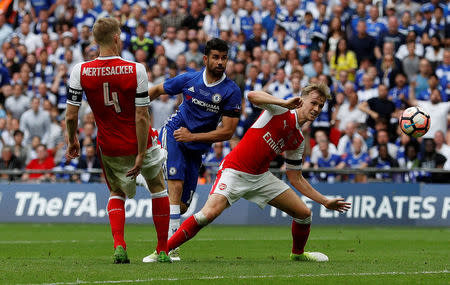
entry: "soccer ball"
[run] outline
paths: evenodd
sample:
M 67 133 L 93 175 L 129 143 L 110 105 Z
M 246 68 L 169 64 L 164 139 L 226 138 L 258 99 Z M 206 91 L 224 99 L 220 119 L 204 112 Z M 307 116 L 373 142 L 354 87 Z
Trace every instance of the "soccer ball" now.
M 431 121 L 430 116 L 427 112 L 420 107 L 410 107 L 405 110 L 402 114 L 399 121 L 400 127 L 403 132 L 408 135 L 416 138 L 421 137 L 426 134 L 429 129 Z

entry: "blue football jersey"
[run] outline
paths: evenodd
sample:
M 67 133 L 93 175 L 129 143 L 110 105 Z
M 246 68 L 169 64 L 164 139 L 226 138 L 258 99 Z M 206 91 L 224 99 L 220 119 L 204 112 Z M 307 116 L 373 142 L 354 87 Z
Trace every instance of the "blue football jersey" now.
M 211 84 L 206 84 L 206 72 L 204 68 L 203 71 L 186 73 L 179 75 L 164 82 L 164 89 L 167 94 L 172 95 L 183 94 L 183 102 L 179 107 L 178 111 L 170 118 L 166 125 L 166 129 L 172 133 L 180 127 L 186 127 L 191 133 L 200 133 L 212 131 L 216 129 L 222 116 L 234 117 L 239 118 L 241 110 L 241 93 L 238 86 L 224 74 L 220 80 Z M 195 150 L 208 150 L 211 143 L 204 143 L 192 142 L 190 143 L 185 143 L 186 147 Z

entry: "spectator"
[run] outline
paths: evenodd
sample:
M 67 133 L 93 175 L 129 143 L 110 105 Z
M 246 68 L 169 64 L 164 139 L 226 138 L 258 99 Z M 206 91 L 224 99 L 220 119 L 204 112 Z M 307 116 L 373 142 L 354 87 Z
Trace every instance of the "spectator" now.
M 275 29 L 277 16 L 277 7 L 275 1 L 276 0 L 268 0 L 267 3 L 267 7 L 268 13 L 262 20 L 262 24 L 267 33 L 267 38 L 271 38 Z
M 362 140 L 361 144 L 361 151 L 363 152 L 367 152 L 367 146 L 362 138 L 356 131 L 356 124 L 353 122 L 348 122 L 345 129 L 345 133 L 339 140 L 339 142 L 337 148 L 337 153 L 343 157 L 344 158 L 349 154 L 352 152 L 352 148 L 353 148 L 352 144 L 356 136 Z
M 395 78 L 395 86 L 389 90 L 388 97 L 392 102 L 394 102 L 395 106 L 397 110 L 402 110 L 406 109 L 408 105 L 409 93 L 409 87 L 407 83 L 406 75 L 402 73 L 398 73 Z
M 338 152 L 335 145 L 330 142 L 329 141 L 328 136 L 324 130 L 323 130 L 318 129 L 314 134 L 314 138 L 316 143 L 312 149 L 311 151 L 310 162 L 313 166 L 317 165 L 319 158 L 323 157 L 324 152 L 321 150 L 320 143 L 328 145 L 327 146 L 327 154 L 337 154 Z M 311 167 L 310 165 L 305 163 L 305 168 Z M 326 146 L 322 146 L 323 149 Z
M 5 104 L 6 111 L 11 114 L 13 118 L 20 118 L 25 111 L 29 109 L 30 102 L 29 98 L 23 93 L 23 85 L 18 83 L 13 86 L 13 96 L 10 96 L 6 99 Z
M 370 158 L 367 152 L 363 150 L 364 144 L 363 140 L 360 136 L 355 136 L 352 140 L 352 145 L 351 149 L 352 149 L 339 165 L 336 168 L 341 169 L 347 167 L 354 169 L 362 169 L 367 167 L 370 161 Z M 367 182 L 367 176 L 363 174 L 359 174 L 353 175 L 353 174 L 348 177 L 356 182 Z
M 396 2 L 396 7 L 397 17 L 399 17 L 405 13 L 406 12 L 408 12 L 414 15 L 418 12 L 420 11 L 420 4 L 412 0 L 404 0 L 402 1 Z
M 175 111 L 177 103 L 174 99 L 170 98 L 169 95 L 161 95 L 158 99 L 151 102 L 152 114 L 152 128 L 154 128 L 158 130 L 162 129 L 161 128 L 170 117 Z
M 407 50 L 408 54 L 405 58 L 404 56 L 402 63 L 402 67 L 406 75 L 407 75 L 408 81 L 412 81 L 418 72 L 419 70 L 420 57 L 416 54 L 415 50 L 416 50 L 415 46 L 416 46 L 415 42 L 410 42 L 408 43 L 407 44 Z
M 426 59 L 421 59 L 419 63 L 419 73 L 413 78 L 412 82 L 414 82 L 413 86 L 415 87 L 414 92 L 414 94 L 420 94 L 428 88 L 429 88 L 428 81 L 429 78 L 433 72 L 430 64 L 428 60 Z
M 192 62 L 192 61 L 196 63 L 196 66 L 200 67 L 203 66 L 203 55 L 199 50 L 199 46 L 197 41 L 195 40 L 193 40 L 189 42 L 188 47 L 188 51 L 185 52 L 186 60 L 188 63 Z
M 375 54 L 377 58 L 381 58 L 381 49 L 383 46 L 385 42 L 390 42 L 394 44 L 394 51 L 399 49 L 398 48 L 405 42 L 405 36 L 398 31 L 398 19 L 394 16 L 390 16 L 388 19 L 387 29 L 381 32 L 379 36 L 377 41 L 377 45 L 375 48 Z
M 314 168 L 318 169 L 319 168 L 334 168 L 338 166 L 341 162 L 340 156 L 335 153 L 329 152 L 329 145 L 328 140 L 320 140 L 318 143 L 318 148 L 320 152 L 320 155 L 317 160 L 317 163 L 314 163 Z M 336 179 L 336 174 L 332 173 L 321 172 L 316 175 L 316 179 L 319 181 L 322 181 L 330 183 L 334 183 Z
M 423 57 L 425 50 L 424 46 L 419 42 L 416 42 L 417 37 L 417 33 L 413 30 L 408 30 L 408 32 L 406 36 L 406 43 L 401 45 L 398 49 L 395 54 L 395 57 L 400 60 L 403 60 L 410 54 L 408 45 L 411 43 L 414 43 L 414 48 L 410 50 L 412 50 L 411 55 L 413 55 L 413 54 L 418 57 Z
M 24 147 L 23 142 L 24 135 L 22 131 L 18 130 L 15 130 L 13 136 L 14 134 L 14 145 L 12 146 L 13 152 L 15 156 L 19 161 L 22 166 L 24 166 L 27 160 L 27 149 Z
M 446 162 L 443 169 L 450 170 L 450 146 L 446 144 L 444 138 L 445 140 L 444 133 L 440 130 L 436 132 L 434 136 L 434 140 L 436 147 L 436 151 L 441 154 L 446 158 Z
M 191 5 L 189 13 L 183 20 L 181 25 L 182 27 L 186 27 L 189 29 L 193 29 L 198 30 L 202 28 L 202 24 L 205 17 L 205 16 L 202 11 L 202 7 L 200 1 L 198 0 L 192 0 Z
M 23 167 L 19 159 L 15 156 L 13 152 L 12 147 L 8 146 L 4 146 L 1 151 L 0 164 L 0 170 L 19 170 Z M 16 180 L 20 177 L 19 175 L 7 174 L 2 174 L 0 177 L 1 180 L 12 181 Z
M 26 167 L 27 170 L 49 170 L 53 169 L 54 165 L 53 157 L 49 156 L 46 145 L 40 144 L 36 147 L 37 158 L 31 160 Z M 25 173 L 21 176 L 23 181 L 46 181 L 50 179 L 53 175 L 50 173 Z
M 303 20 L 302 11 L 298 8 L 299 2 L 295 0 L 287 0 L 285 5 L 285 9 L 281 10 L 281 12 L 277 14 L 277 19 L 276 23 L 284 28 L 289 36 L 296 39 L 298 31 Z
M 375 129 L 375 122 L 379 117 L 384 118 L 388 122 L 390 122 L 391 117 L 395 110 L 395 104 L 388 99 L 388 89 L 386 85 L 382 84 L 378 86 L 378 97 L 372 98 L 365 102 L 361 102 L 358 108 L 362 111 L 368 114 L 367 121 L 368 126 Z M 391 129 L 391 127 L 388 128 Z
M 280 68 L 279 68 L 276 73 L 274 82 L 270 83 L 267 88 L 267 92 L 278 98 L 285 99 L 292 97 L 293 89 L 292 91 L 292 86 L 290 82 L 286 77 L 286 75 L 284 69 Z
M 359 102 L 366 102 L 369 100 L 378 96 L 378 92 L 377 88 L 374 87 L 374 78 L 368 73 L 367 73 L 362 76 L 362 88 L 359 90 L 357 92 Z
M 358 32 L 352 36 L 349 43 L 350 49 L 354 51 L 356 55 L 357 62 L 360 63 L 365 58 L 369 59 L 371 62 L 375 62 L 374 47 L 376 43 L 374 38 L 367 34 L 367 30 L 366 23 L 362 18 L 357 24 L 356 31 Z
M 364 123 L 366 120 L 367 115 L 358 108 L 358 96 L 351 84 L 349 84 L 350 92 L 347 96 L 347 100 L 348 102 L 341 105 L 337 107 L 336 124 L 339 130 L 343 132 L 349 122 Z
M 441 131 L 442 133 L 446 133 L 448 128 L 448 122 L 447 118 L 450 111 L 450 102 L 442 102 L 441 97 L 441 92 L 437 89 L 432 90 L 429 101 L 416 100 L 413 89 L 411 87 L 410 92 L 410 102 L 409 100 L 411 106 L 419 106 L 423 108 L 427 111 L 430 116 L 431 122 L 430 128 L 423 138 L 428 138 L 433 139 L 437 131 Z
M 433 35 L 431 38 L 431 45 L 426 47 L 424 56 L 430 63 L 433 70 L 434 70 L 442 63 L 444 56 L 444 49 L 442 46 L 440 37 L 437 35 Z
M 186 48 L 186 44 L 176 39 L 176 28 L 172 26 L 171 26 L 167 28 L 166 35 L 166 39 L 162 41 L 162 45 L 166 51 L 166 55 L 170 60 L 175 61 L 177 56 L 182 53 L 185 52 Z
M 163 30 L 166 31 L 166 29 L 170 26 L 174 26 L 178 30 L 181 26 L 181 24 L 186 16 L 186 15 L 182 13 L 182 9 L 181 11 L 178 6 L 177 1 L 171 0 L 169 3 L 169 11 L 162 19 Z
M 386 26 L 381 18 L 379 18 L 379 11 L 377 6 L 374 5 L 369 7 L 369 14 L 370 18 L 366 20 L 367 26 L 367 33 L 371 36 L 377 40 L 381 34 L 382 33 L 386 30 L 387 30 Z M 378 54 L 375 54 L 377 57 L 378 58 Z
M 220 16 L 220 11 L 217 5 L 212 5 L 211 8 L 210 12 L 207 16 L 206 14 L 203 24 L 203 29 L 209 39 L 216 38 L 218 38 L 220 34 L 221 26 L 220 20 L 221 14 Z
M 379 168 L 379 169 L 389 169 L 399 167 L 398 162 L 391 157 L 388 151 L 388 146 L 385 144 L 380 144 L 378 147 L 378 156 L 373 158 L 372 159 L 369 165 L 371 167 Z M 380 170 L 380 172 L 376 173 L 375 176 L 376 179 L 379 180 L 391 178 L 397 176 L 394 174 L 388 173 L 384 173 Z
M 253 54 L 253 50 L 255 47 L 259 47 L 264 48 L 267 44 L 267 36 L 268 35 L 264 34 L 264 29 L 262 24 L 257 23 L 253 25 L 253 32 L 245 44 L 246 48 L 246 51 L 248 51 L 252 54 Z
M 355 78 L 355 74 L 357 67 L 357 62 L 355 52 L 348 50 L 347 43 L 347 39 L 343 38 L 339 40 L 337 45 L 336 54 L 332 56 L 330 61 L 331 75 L 335 77 L 338 81 L 339 79 L 340 71 L 344 70 L 344 71 L 348 72 L 348 79 L 353 82 Z
M 268 41 L 267 46 L 267 50 L 270 51 L 275 51 L 279 53 L 281 57 L 281 58 L 285 58 L 287 54 L 287 50 L 288 51 L 295 48 L 296 46 L 296 41 L 289 35 L 287 33 L 284 27 L 280 25 L 278 25 L 274 34 Z
M 13 31 L 11 27 L 6 21 L 6 17 L 4 13 L 5 12 L 0 11 L 0 46 L 4 45 L 3 44 Z
M 424 139 L 424 151 L 422 156 L 420 160 L 420 167 L 428 169 L 438 168 L 443 169 L 446 162 L 446 157 L 436 151 L 436 145 L 433 139 Z M 450 180 L 446 174 L 440 173 L 428 173 L 421 177 L 421 181 L 431 183 L 442 183 L 449 182 Z
M 91 144 L 85 146 L 86 152 L 85 150 L 86 154 L 80 157 L 78 163 L 76 167 L 77 169 L 88 170 L 97 170 L 101 169 L 101 166 L 100 161 L 97 155 L 96 154 L 96 150 L 95 145 Z M 93 183 L 91 182 L 97 183 L 101 182 L 101 178 L 100 174 L 96 173 L 83 173 L 80 177 L 81 182 L 86 183 Z
M 86 25 L 92 28 L 94 23 L 96 19 L 96 13 L 92 10 L 90 8 L 90 1 L 88 0 L 80 0 L 80 6 L 79 6 L 74 18 L 73 25 L 78 29 L 76 30 L 81 31 L 82 27 Z
M 379 156 L 379 147 L 380 145 L 384 145 L 387 147 L 388 153 L 391 158 L 397 158 L 398 151 L 398 147 L 394 144 L 389 141 L 389 132 L 386 130 L 378 130 L 376 134 L 376 141 L 377 145 L 369 149 L 370 158 L 373 159 Z
M 345 37 L 345 36 L 342 29 L 342 25 L 341 21 L 339 17 L 333 17 L 330 22 L 329 27 L 329 29 L 326 42 L 325 49 L 324 51 L 329 54 L 328 58 L 329 57 L 336 54 L 337 49 L 339 40 L 340 40 Z
M 20 119 L 20 129 L 24 132 L 25 136 L 25 143 L 29 144 L 34 136 L 38 136 L 42 141 L 44 143 L 46 143 L 48 138 L 50 127 L 51 121 L 48 112 L 44 111 L 40 108 L 40 99 L 34 96 L 31 101 L 31 109 L 30 109 L 23 113 Z
M 153 57 L 154 53 L 154 45 L 155 45 L 154 41 L 150 38 L 144 36 L 145 34 L 146 27 L 143 23 L 139 23 L 136 28 L 136 36 L 132 36 L 130 46 L 130 51 L 135 54 L 137 50 L 141 49 L 141 50 L 145 51 L 147 56 L 145 60 L 147 61 L 148 59 Z

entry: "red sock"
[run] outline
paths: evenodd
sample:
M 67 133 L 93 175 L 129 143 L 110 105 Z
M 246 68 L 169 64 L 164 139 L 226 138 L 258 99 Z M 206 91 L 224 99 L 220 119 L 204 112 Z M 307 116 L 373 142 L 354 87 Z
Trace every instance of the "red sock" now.
M 189 218 L 182 223 L 180 227 L 176 232 L 176 233 L 172 235 L 168 242 L 168 246 L 169 250 L 171 250 L 178 247 L 182 244 L 194 237 L 203 227 L 198 224 L 194 217 L 195 216 L 190 216 Z
M 300 224 L 298 223 L 294 220 L 292 223 L 292 232 L 293 242 L 292 253 L 297 254 L 301 254 L 304 252 L 304 248 L 306 244 L 310 231 L 310 225 L 312 224 Z
M 164 251 L 168 254 L 167 242 L 168 238 L 168 234 L 170 215 L 170 211 L 169 200 L 167 196 L 159 198 L 152 198 L 152 207 L 153 219 L 155 227 L 157 233 L 157 237 L 158 241 L 156 250 L 157 250 L 158 255 L 160 251 Z
M 109 198 L 108 206 L 107 207 L 109 219 L 114 240 L 114 249 L 120 244 L 126 250 L 126 244 L 124 240 L 124 234 L 125 214 L 125 210 L 124 206 L 125 202 L 124 198 L 117 196 L 113 196 Z

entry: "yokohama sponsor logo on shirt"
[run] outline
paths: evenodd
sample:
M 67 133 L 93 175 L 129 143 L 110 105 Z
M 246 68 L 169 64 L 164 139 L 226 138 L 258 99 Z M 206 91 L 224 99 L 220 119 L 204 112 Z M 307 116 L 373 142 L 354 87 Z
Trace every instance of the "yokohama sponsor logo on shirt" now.
M 270 132 L 267 132 L 263 137 L 264 140 L 270 147 L 272 149 L 278 154 L 282 153 L 282 149 L 285 145 L 284 139 L 282 138 L 277 142 L 274 141 Z
M 192 98 L 192 102 L 197 105 L 201 106 L 207 109 L 207 111 L 218 113 L 220 109 L 220 107 L 218 105 L 209 103 L 199 100 L 195 98 Z

